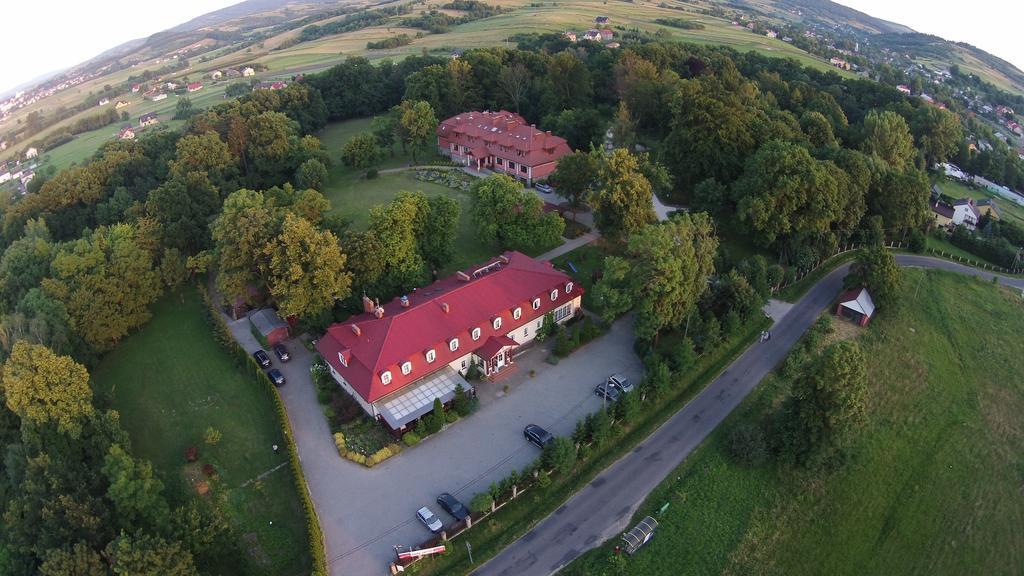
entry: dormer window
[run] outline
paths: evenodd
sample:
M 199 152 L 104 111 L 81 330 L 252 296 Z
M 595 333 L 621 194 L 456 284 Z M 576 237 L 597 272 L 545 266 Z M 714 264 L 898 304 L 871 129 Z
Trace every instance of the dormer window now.
M 558 291 L 559 290 L 555 289 L 551 291 L 550 296 L 551 301 L 556 301 L 558 297 Z
M 338 352 L 338 357 L 339 361 L 342 366 L 347 368 L 348 366 L 345 356 L 342 352 Z
M 454 352 L 458 350 L 459 346 L 459 342 L 457 338 L 454 338 L 449 341 L 449 345 L 450 351 Z
M 390 371 L 383 371 L 380 376 L 382 384 L 386 385 L 390 384 L 392 379 L 392 375 Z
M 539 298 L 535 298 L 533 301 L 532 306 L 533 310 L 538 310 L 541 302 Z
M 513 318 L 514 320 L 518 320 L 520 319 L 522 315 L 522 311 L 521 307 L 518 307 L 514 309 L 513 314 Z
M 471 335 L 472 339 L 472 340 L 476 341 L 477 339 L 478 341 L 481 335 L 481 331 L 479 327 L 472 329 Z
M 567 293 L 571 293 L 573 290 L 574 285 L 572 282 L 568 282 L 565 287 L 566 294 Z
M 401 368 L 403 375 L 407 375 L 411 373 L 412 369 L 412 365 L 411 362 L 407 361 L 401 365 Z
M 434 349 L 431 349 L 426 352 L 425 357 L 427 362 L 430 363 L 434 362 L 436 358 L 436 353 Z
M 492 325 L 494 330 L 496 330 L 500 329 L 502 324 L 502 320 L 501 317 L 495 317 L 493 320 Z

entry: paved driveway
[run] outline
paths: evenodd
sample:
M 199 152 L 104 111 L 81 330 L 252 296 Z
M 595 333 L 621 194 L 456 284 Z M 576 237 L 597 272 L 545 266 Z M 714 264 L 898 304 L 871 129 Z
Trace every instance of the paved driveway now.
M 578 419 L 602 406 L 592 389 L 610 373 L 619 371 L 639 382 L 643 367 L 632 351 L 632 320 L 628 317 L 614 324 L 609 332 L 554 366 L 539 364 L 535 378 L 529 378 L 527 368 L 496 384 L 481 382 L 479 386 L 509 386 L 511 393 L 485 406 L 438 435 L 370 470 L 343 459 L 337 453 L 308 372 L 313 356 L 295 340 L 288 345 L 294 359 L 285 365 L 275 361 L 289 382 L 280 390 L 291 422 L 306 478 L 324 530 L 333 575 L 360 575 L 384 574 L 395 545 L 419 544 L 431 534 L 413 518 L 416 508 L 429 503 L 447 521 L 451 520 L 433 503 L 438 493 L 448 490 L 468 504 L 471 497 L 515 469 L 521 469 L 538 456 L 539 451 L 523 439 L 522 430 L 527 423 L 537 423 L 557 435 L 570 435 Z M 245 320 L 229 323 L 237 339 L 250 351 L 259 348 Z M 528 352 L 530 365 L 545 352 L 539 349 Z

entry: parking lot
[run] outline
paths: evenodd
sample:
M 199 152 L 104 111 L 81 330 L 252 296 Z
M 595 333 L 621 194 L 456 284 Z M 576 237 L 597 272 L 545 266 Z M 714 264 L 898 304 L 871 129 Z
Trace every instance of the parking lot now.
M 453 520 L 436 505 L 437 494 L 448 491 L 468 505 L 470 498 L 515 469 L 521 469 L 539 455 L 539 450 L 525 441 L 522 431 L 526 424 L 537 423 L 556 435 L 570 435 L 578 419 L 602 406 L 593 387 L 614 372 L 622 372 L 638 383 L 643 367 L 632 351 L 633 332 L 630 317 L 615 323 L 609 332 L 553 366 L 544 362 L 548 352 L 541 346 L 520 357 L 516 373 L 496 383 L 478 382 L 481 392 L 491 397 L 478 411 L 435 436 L 370 470 L 338 456 L 308 373 L 313 356 L 296 341 L 288 344 L 293 360 L 285 364 L 273 360 L 289 381 L 281 390 L 295 434 L 302 464 L 324 531 L 332 574 L 353 575 L 384 574 L 395 545 L 416 545 L 431 535 L 414 517 L 416 510 L 426 504 L 447 524 Z M 237 339 L 250 351 L 259 348 L 245 320 L 229 323 Z

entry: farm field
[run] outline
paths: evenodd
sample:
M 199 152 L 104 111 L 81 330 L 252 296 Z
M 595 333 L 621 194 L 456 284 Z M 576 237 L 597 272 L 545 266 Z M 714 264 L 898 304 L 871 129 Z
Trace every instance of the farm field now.
M 901 307 L 880 312 L 860 338 L 868 363 L 868 424 L 858 433 L 845 466 L 831 472 L 796 471 L 771 462 L 752 469 L 735 464 L 726 445 L 731 430 L 742 423 L 763 423 L 789 385 L 781 376 L 769 377 L 639 509 L 635 520 L 668 504 L 654 539 L 636 555 L 627 559 L 618 575 L 720 574 L 1016 574 L 1024 563 L 1024 540 L 1015 529 L 1024 517 L 1024 501 L 1020 497 L 1021 472 L 1024 468 L 1024 432 L 1018 415 L 1024 410 L 1024 344 L 1018 336 L 1024 328 L 1020 294 L 965 276 L 936 271 L 905 270 Z M 561 572 L 571 576 L 607 573 L 613 542 L 590 552 Z M 854 335 L 861 330 L 835 320 L 836 334 Z M 963 329 L 968 326 L 986 326 L 984 331 Z
M 222 566 L 212 572 L 281 575 L 308 573 L 310 567 L 305 520 L 284 449 L 275 454 L 271 446 L 284 444 L 271 396 L 264 394 L 214 339 L 205 317 L 204 305 L 195 288 L 187 287 L 164 296 L 153 309 L 153 319 L 106 356 L 92 374 L 98 398 L 105 399 L 120 413 L 122 425 L 128 431 L 136 454 L 151 461 L 173 503 L 196 496 L 187 477 L 203 477 L 198 468 L 186 470 L 185 451 L 193 445 L 199 449 L 199 463 L 214 465 L 218 478 L 212 482 L 212 494 L 223 493 L 247 563 L 243 566 Z M 211 426 L 223 435 L 214 447 L 204 443 L 204 431 Z M 280 466 L 257 483 L 253 479 Z

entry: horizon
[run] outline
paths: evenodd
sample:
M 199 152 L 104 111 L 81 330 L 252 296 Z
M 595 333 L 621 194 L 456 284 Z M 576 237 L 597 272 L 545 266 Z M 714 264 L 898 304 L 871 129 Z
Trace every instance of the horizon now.
M 149 26 L 127 29 L 120 20 L 101 16 L 110 12 L 129 12 L 138 6 L 130 0 L 99 0 L 102 9 L 95 9 L 97 3 L 68 5 L 61 0 L 40 0 L 31 6 L 34 14 L 58 13 L 61 17 L 50 20 L 43 31 L 26 27 L 17 28 L 7 31 L 11 45 L 34 46 L 34 58 L 18 60 L 8 65 L 0 83 L 0 94 L 5 96 L 19 89 L 30 88 L 128 41 L 144 38 L 184 23 L 194 18 L 240 3 L 240 0 L 182 0 L 172 4 L 163 3 L 147 8 Z M 909 27 L 920 33 L 935 35 L 952 42 L 964 42 L 1000 58 L 1024 73 L 1024 45 L 1015 41 L 1015 23 L 1024 17 L 1024 8 L 1000 6 L 1000 0 L 977 0 L 974 5 L 982 7 L 960 15 L 954 22 L 943 17 L 932 2 L 913 0 L 903 3 L 894 3 L 881 0 L 836 0 L 839 4 L 878 18 Z M 79 49 L 74 56 L 68 55 L 60 38 L 75 37 Z M 79 32 L 84 21 L 92 33 L 84 36 Z M 1007 18 L 991 19 L 991 14 L 1009 13 Z

